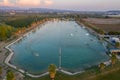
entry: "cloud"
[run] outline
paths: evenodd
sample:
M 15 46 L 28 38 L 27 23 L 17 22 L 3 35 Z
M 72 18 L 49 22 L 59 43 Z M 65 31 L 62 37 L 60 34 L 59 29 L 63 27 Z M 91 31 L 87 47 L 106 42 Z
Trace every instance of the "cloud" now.
M 11 6 L 15 5 L 8 0 L 4 0 L 0 2 L 0 5 L 5 6 Z
M 36 5 L 36 7 L 39 6 L 40 6 L 41 2 L 40 0 L 20 0 L 16 2 L 16 5 L 23 6 L 24 8 L 24 6 L 28 7 L 33 6 L 35 7 Z
M 37 7 L 44 6 L 48 6 L 53 4 L 53 0 L 2 0 L 1 2 L 0 0 L 0 5 L 5 6 L 12 6 L 25 7 Z
M 52 5 L 53 3 L 53 1 L 51 0 L 44 0 L 44 4 L 47 5 Z

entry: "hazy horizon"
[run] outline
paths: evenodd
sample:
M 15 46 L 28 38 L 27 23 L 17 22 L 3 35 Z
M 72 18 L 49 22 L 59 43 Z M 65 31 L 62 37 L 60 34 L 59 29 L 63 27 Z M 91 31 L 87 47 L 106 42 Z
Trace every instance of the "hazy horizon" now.
M 14 7 L 29 8 L 46 8 L 57 9 L 61 9 L 76 10 L 80 10 L 84 11 L 91 10 L 97 11 L 110 10 L 120 10 L 120 4 L 119 6 L 120 0 L 110 0 L 112 1 L 108 0 L 88 0 L 90 1 L 86 0 L 78 0 L 80 1 L 76 0 L 69 0 L 71 1 L 59 0 L 60 1 L 56 0 L 33 0 L 35 1 L 31 0 L 0 0 L 0 6 L 10 6 Z

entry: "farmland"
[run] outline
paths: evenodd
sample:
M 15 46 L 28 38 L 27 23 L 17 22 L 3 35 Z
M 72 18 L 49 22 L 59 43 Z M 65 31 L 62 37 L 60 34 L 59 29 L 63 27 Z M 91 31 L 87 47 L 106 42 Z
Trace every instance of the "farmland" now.
M 95 26 L 100 29 L 104 30 L 104 31 L 108 32 L 112 31 L 115 32 L 117 32 L 115 31 L 120 32 L 120 19 L 112 18 L 85 18 L 87 19 L 82 19 L 85 21 Z

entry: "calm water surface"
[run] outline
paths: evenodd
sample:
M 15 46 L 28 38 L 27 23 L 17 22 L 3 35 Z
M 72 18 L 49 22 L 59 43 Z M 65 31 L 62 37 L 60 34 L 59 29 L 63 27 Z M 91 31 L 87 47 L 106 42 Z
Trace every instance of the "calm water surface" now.
M 51 22 L 46 22 L 44 25 L 40 26 L 39 27 L 39 28 L 29 34 L 20 41 L 11 46 L 11 49 L 14 50 L 15 53 L 11 61 L 12 64 L 31 73 L 37 74 L 42 72 L 47 71 L 48 66 L 52 63 L 57 65 L 58 68 L 59 66 L 59 59 L 60 47 L 61 49 L 61 55 L 62 59 L 61 64 L 62 68 L 66 69 L 69 71 L 75 71 L 82 70 L 86 68 L 90 67 L 104 61 L 108 60 L 108 56 L 105 54 L 105 50 L 102 44 L 96 37 L 92 35 L 84 28 L 78 25 L 76 22 L 72 21 L 53 21 L 55 22 L 49 21 Z

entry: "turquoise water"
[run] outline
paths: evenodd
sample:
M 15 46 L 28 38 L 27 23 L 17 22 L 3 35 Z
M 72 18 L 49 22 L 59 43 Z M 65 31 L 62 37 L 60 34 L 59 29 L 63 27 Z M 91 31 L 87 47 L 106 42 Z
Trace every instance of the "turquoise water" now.
M 99 64 L 101 62 L 108 60 L 108 56 L 106 55 L 105 50 L 102 44 L 96 37 L 92 35 L 84 28 L 80 26 L 74 21 L 50 21 L 48 22 L 47 22 L 43 25 L 38 27 L 37 29 L 33 31 L 21 40 L 13 45 L 12 44 L 11 48 L 15 53 L 13 57 L 10 62 L 14 65 L 28 72 L 36 74 L 41 73 L 47 71 L 48 66 L 52 63 L 57 65 L 58 68 L 59 66 L 59 58 L 60 48 L 61 50 L 61 67 L 69 71 L 76 71 L 91 67 L 91 66 Z

